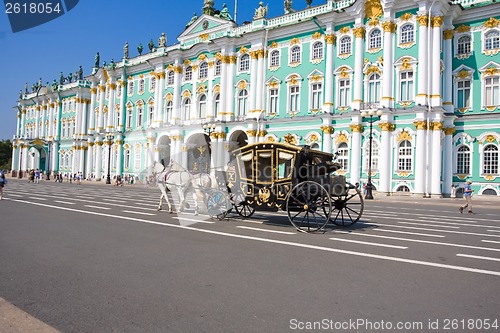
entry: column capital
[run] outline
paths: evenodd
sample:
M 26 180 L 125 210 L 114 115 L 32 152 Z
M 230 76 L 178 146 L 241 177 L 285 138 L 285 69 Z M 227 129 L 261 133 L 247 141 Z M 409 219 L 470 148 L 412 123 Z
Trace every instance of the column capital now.
M 363 125 L 359 124 L 350 124 L 350 126 L 349 126 L 352 132 L 361 133 L 363 130 Z
M 333 34 L 328 34 L 324 36 L 326 43 L 329 44 L 334 45 L 336 40 L 336 36 Z
M 456 132 L 456 128 L 454 127 L 447 127 L 449 128 L 444 128 L 443 130 L 446 136 L 447 135 L 452 135 Z
M 454 30 L 452 29 L 448 30 L 443 31 L 443 38 L 446 40 L 451 40 L 453 38 L 454 34 Z
M 360 38 L 364 39 L 366 31 L 364 27 L 358 27 L 353 29 L 353 34 L 354 34 L 356 38 Z
M 393 132 L 395 129 L 395 124 L 387 122 L 383 122 L 385 123 L 379 123 L 378 126 L 382 131 L 386 131 Z
M 428 15 L 426 14 L 424 15 L 418 15 L 417 18 L 416 18 L 420 26 L 424 26 L 427 27 L 428 23 Z
M 390 21 L 385 21 L 387 22 L 383 22 L 382 25 L 384 32 L 386 32 L 395 33 L 397 25 L 394 22 Z
M 333 126 L 327 125 L 323 125 L 320 127 L 320 131 L 321 130 L 326 134 L 331 134 L 335 131 L 334 130 Z
M 431 24 L 433 28 L 440 27 L 443 23 L 443 16 L 436 16 L 431 18 Z
M 426 130 L 427 128 L 427 122 L 423 120 L 417 120 L 419 121 L 414 121 L 413 123 L 417 130 Z

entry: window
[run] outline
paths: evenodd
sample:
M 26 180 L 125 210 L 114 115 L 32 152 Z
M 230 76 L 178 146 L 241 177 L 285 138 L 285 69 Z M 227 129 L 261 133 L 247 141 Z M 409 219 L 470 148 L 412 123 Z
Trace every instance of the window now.
M 414 85 L 413 72 L 411 71 L 409 72 L 401 72 L 400 75 L 400 85 L 401 89 L 400 94 L 400 101 L 413 101 L 414 99 Z
M 375 29 L 370 32 L 369 41 L 369 49 L 380 49 L 382 46 L 382 35 L 380 30 L 379 29 Z
M 141 170 L 142 151 L 142 147 L 138 146 L 135 147 L 134 162 L 134 169 L 137 170 Z
M 500 105 L 500 77 L 498 76 L 494 76 L 492 77 L 487 77 L 484 82 L 485 82 L 485 105 L 488 106 Z
M 150 79 L 150 85 L 149 89 L 150 91 L 154 91 L 156 87 L 156 77 L 154 76 L 153 75 Z
M 128 108 L 127 110 L 126 127 L 126 128 L 130 128 L 132 123 L 133 114 L 133 110 L 132 108 Z
M 199 78 L 202 79 L 207 78 L 208 76 L 208 66 L 207 62 L 203 62 L 200 64 L 199 71 Z
M 494 30 L 485 34 L 485 48 L 486 50 L 490 50 L 499 49 L 500 47 L 500 32 L 496 30 Z
M 137 127 L 142 127 L 143 123 L 144 109 L 143 105 L 138 105 L 137 108 Z
M 270 114 L 277 114 L 278 112 L 278 89 L 274 88 L 269 90 L 269 103 L 268 110 Z
M 298 86 L 291 86 L 289 92 L 290 90 L 289 98 L 290 96 L 289 105 L 289 112 L 291 113 L 295 113 L 299 112 L 299 108 L 300 104 L 299 105 L 300 99 L 299 101 L 300 93 L 300 87 Z
M 340 39 L 340 54 L 350 54 L 351 52 L 351 37 L 347 36 L 345 36 Z
M 471 52 L 471 37 L 469 36 L 463 36 L 458 39 L 457 48 L 457 54 L 463 55 Z
M 338 106 L 341 107 L 345 107 L 350 105 L 350 79 L 342 79 L 338 81 Z
M 128 84 L 127 91 L 127 95 L 132 95 L 134 92 L 134 81 L 129 81 Z
M 456 107 L 460 109 L 465 108 L 469 108 L 471 105 L 471 99 L 470 101 L 471 93 L 471 81 L 469 80 L 461 80 L 457 82 L 457 96 Z
M 220 94 L 216 94 L 214 97 L 214 113 L 216 117 L 220 111 Z
M 490 144 L 485 146 L 483 152 L 484 152 L 483 157 L 483 174 L 498 174 L 498 162 L 499 158 L 498 147 L 494 145 Z
M 115 97 L 120 98 L 121 96 L 122 90 L 121 85 L 118 85 L 117 88 L 117 96 Z
M 469 147 L 463 145 L 458 148 L 457 153 L 457 166 L 456 170 L 457 174 L 470 174 L 470 151 Z
M 316 111 L 320 109 L 321 108 L 322 100 L 322 83 L 313 83 L 311 86 L 311 109 Z
M 410 141 L 406 140 L 404 140 L 399 144 L 398 149 L 398 171 L 411 171 L 412 169 L 412 146 Z
M 153 122 L 154 118 L 154 105 L 149 105 L 148 108 L 148 126 L 151 126 Z
M 172 116 L 173 108 L 173 102 L 171 101 L 167 101 L 165 105 L 165 122 L 170 122 Z
M 337 151 L 338 154 L 337 161 L 342 167 L 340 168 L 343 170 L 348 170 L 349 164 L 349 152 L 347 143 L 343 142 L 339 144 Z
M 400 39 L 400 43 L 402 44 L 406 44 L 409 43 L 414 42 L 414 25 L 412 24 L 406 24 L 401 27 Z
M 139 81 L 138 88 L 138 93 L 140 94 L 144 92 L 145 85 L 145 81 L 144 79 L 140 79 Z
M 222 65 L 222 61 L 219 59 L 215 61 L 215 76 L 220 76 L 221 74 Z
M 185 70 L 185 74 L 184 79 L 185 81 L 189 81 L 193 79 L 192 78 L 193 70 L 191 66 L 188 66 Z
M 239 92 L 238 97 L 237 113 L 236 116 L 242 116 L 246 114 L 247 113 L 248 95 L 248 91 L 245 89 L 244 89 Z
M 274 50 L 271 52 L 270 61 L 270 66 L 273 67 L 279 67 L 280 65 L 280 53 L 278 50 Z
M 379 102 L 380 101 L 381 89 L 381 78 L 379 74 L 375 73 L 370 76 L 368 83 L 368 97 L 367 95 L 368 102 L 375 103 Z
M 248 71 L 250 67 L 250 56 L 247 54 L 243 54 L 240 58 L 240 62 L 239 71 L 242 72 Z
M 129 169 L 130 167 L 130 149 L 126 149 L 128 150 L 125 150 L 124 155 L 124 167 L 125 169 Z
M 199 98 L 198 111 L 199 114 L 198 115 L 199 119 L 203 119 L 206 118 L 207 115 L 206 110 L 206 99 L 207 99 L 205 94 L 201 94 Z
M 314 60 L 318 60 L 323 58 L 323 43 L 321 42 L 317 42 L 313 44 L 312 51 L 312 59 Z
M 301 50 L 299 46 L 293 46 L 290 52 L 290 63 L 300 63 L 301 59 Z
M 174 83 L 174 72 L 175 71 L 172 70 L 168 71 L 167 76 L 167 85 L 173 85 Z
M 184 101 L 183 106 L 183 111 L 181 116 L 182 120 L 187 120 L 190 118 L 191 100 L 190 98 L 186 98 Z
M 379 151 L 379 146 L 377 141 L 376 140 L 372 140 L 372 160 L 371 171 L 378 171 Z M 369 143 L 368 141 L 365 147 L 363 156 L 365 157 L 365 165 L 364 167 L 365 173 L 369 174 L 368 173 L 370 169 L 369 166 Z

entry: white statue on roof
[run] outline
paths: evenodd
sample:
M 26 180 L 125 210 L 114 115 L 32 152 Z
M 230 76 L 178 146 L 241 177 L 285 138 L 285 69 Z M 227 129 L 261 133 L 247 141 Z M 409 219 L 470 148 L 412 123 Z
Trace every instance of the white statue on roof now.
M 267 15 L 268 7 L 268 5 L 267 4 L 264 8 L 264 4 L 261 0 L 261 2 L 259 2 L 259 8 L 256 9 L 255 12 L 253 19 L 255 20 L 263 18 Z

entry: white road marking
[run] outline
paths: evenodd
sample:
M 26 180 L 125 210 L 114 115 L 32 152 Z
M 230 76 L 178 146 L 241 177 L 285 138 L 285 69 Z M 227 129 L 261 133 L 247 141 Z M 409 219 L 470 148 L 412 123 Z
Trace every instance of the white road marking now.
M 91 205 L 84 205 L 85 207 L 98 209 L 107 210 L 111 209 L 112 208 L 106 207 L 97 206 Z
M 122 212 L 127 213 L 137 214 L 144 215 L 153 216 L 157 214 L 151 213 L 140 212 L 134 211 L 122 210 Z
M 127 220 L 156 225 L 164 227 L 181 228 L 181 229 L 216 235 L 249 240 L 268 243 L 283 245 L 320 251 L 336 253 L 375 259 L 397 262 L 454 270 L 496 276 L 500 277 L 500 271 L 494 271 L 439 263 L 394 257 L 361 252 L 343 250 L 332 248 L 299 243 L 287 241 L 283 241 L 229 233 L 172 224 L 167 224 L 160 222 L 131 217 L 82 210 L 39 203 L 15 199 L 10 199 L 12 201 L 56 209 L 77 212 L 81 213 L 106 217 L 115 218 L 119 221 Z
M 200 223 L 214 224 L 215 222 L 213 221 L 209 221 L 197 219 L 181 217 L 173 217 L 173 219 L 177 219 L 179 220 L 191 222 Z
M 48 199 L 44 198 L 31 196 L 30 199 L 40 200 L 45 201 Z
M 353 240 L 336 238 L 329 238 L 332 240 L 337 241 L 348 242 L 352 243 L 368 245 L 375 246 L 385 247 L 399 249 L 406 249 L 409 247 L 404 246 L 400 246 L 385 244 L 376 243 L 370 242 L 366 242 Z
M 70 205 L 74 205 L 76 203 L 70 202 L 56 200 L 53 202 L 66 204 Z
M 422 240 L 407 238 L 394 237 L 390 236 L 375 235 L 362 233 L 350 232 L 341 232 L 334 232 L 341 234 L 348 234 L 354 236 L 372 237 L 379 238 L 397 240 L 422 243 L 437 245 L 449 246 L 454 247 L 474 249 L 500 252 L 500 249 L 472 246 L 460 244 L 448 243 L 432 241 Z
M 428 234 L 421 233 L 407 232 L 394 230 L 380 229 L 376 229 L 378 228 L 372 230 L 377 231 L 394 233 L 407 234 L 421 236 L 434 237 L 439 238 L 443 238 L 447 236 L 440 235 Z
M 444 230 L 425 228 L 413 227 L 407 226 L 403 226 L 387 224 L 381 224 L 377 223 L 373 225 L 376 226 L 395 227 L 397 228 L 412 229 L 428 231 L 439 232 L 446 233 L 450 233 L 466 235 L 484 236 L 489 237 L 499 237 L 500 239 L 500 235 L 493 235 L 477 233 L 458 231 L 448 230 Z
M 489 232 L 493 232 L 500 233 L 500 230 L 486 230 Z
M 499 261 L 500 263 L 500 258 L 496 258 L 480 256 L 471 255 L 463 254 L 457 254 L 457 256 L 461 257 L 465 257 L 469 258 L 478 259 L 494 261 Z
M 272 233 L 284 234 L 289 235 L 293 235 L 298 234 L 293 232 L 289 232 L 274 230 L 266 229 L 256 228 L 244 226 L 235 226 L 238 228 L 251 230 L 267 232 Z
M 426 224 L 415 222 L 398 222 L 396 223 L 412 225 L 427 226 L 435 226 L 431 224 Z M 452 226 L 441 226 L 441 225 L 437 227 L 445 228 L 460 229 L 460 227 Z
M 500 244 L 500 241 L 496 241 L 486 240 L 481 240 L 482 242 L 486 242 L 491 243 Z

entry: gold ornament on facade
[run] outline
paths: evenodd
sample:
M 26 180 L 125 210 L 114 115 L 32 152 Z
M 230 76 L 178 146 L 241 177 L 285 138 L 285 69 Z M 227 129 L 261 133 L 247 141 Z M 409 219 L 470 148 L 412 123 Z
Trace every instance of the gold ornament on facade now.
M 409 13 L 405 13 L 403 14 L 399 17 L 400 19 L 401 20 L 407 22 L 405 21 L 409 21 L 413 19 L 413 14 Z
M 255 137 L 257 133 L 257 131 L 255 130 L 246 130 L 247 135 L 251 137 Z
M 397 142 L 406 141 L 412 141 L 412 137 L 411 136 L 408 132 L 404 131 L 402 131 L 399 135 L 396 140 Z
M 296 85 L 297 83 L 297 75 L 292 75 L 290 78 L 290 84 L 292 85 Z
M 332 34 L 327 34 L 325 37 L 325 42 L 328 44 L 333 45 L 335 44 L 336 36 Z
M 368 76 L 374 73 L 377 73 L 381 75 L 381 73 L 380 69 L 376 66 L 372 66 L 367 69 L 366 74 Z
M 447 135 L 452 135 L 456 132 L 456 128 L 454 127 L 447 127 L 449 128 L 444 128 L 443 130 L 446 136 Z
M 271 48 L 276 48 L 278 47 L 278 43 L 276 41 L 272 41 L 269 46 Z
M 454 34 L 455 31 L 451 29 L 449 30 L 447 30 L 443 31 L 443 37 L 445 40 L 449 40 L 453 38 Z
M 348 138 L 344 133 L 340 133 L 342 134 L 339 134 L 335 141 L 337 143 L 348 143 Z
M 348 69 L 348 68 L 344 66 L 344 67 L 341 68 L 340 71 L 339 77 L 342 78 L 349 78 Z
M 297 145 L 298 142 L 297 141 L 296 137 L 290 133 L 287 133 L 283 138 L 285 143 L 288 144 L 293 145 Z
M 187 98 L 191 96 L 191 94 L 189 90 L 185 90 L 187 91 L 184 91 L 183 96 L 185 98 Z
M 364 39 L 366 32 L 366 31 L 364 27 L 353 28 L 353 33 L 356 38 L 359 38 Z
M 380 22 L 379 21 L 379 20 L 375 18 L 376 19 L 371 19 L 368 23 L 368 25 L 372 27 L 377 26 L 378 26 Z
M 195 73 L 197 71 L 198 67 L 197 65 L 192 65 L 192 69 Z
M 258 52 L 256 51 L 253 51 L 249 52 L 249 53 L 251 57 L 251 59 L 258 59 Z
M 428 15 L 419 15 L 418 17 L 417 15 L 417 20 L 420 26 L 427 26 L 428 24 Z
M 277 81 L 273 81 L 269 83 L 269 87 L 272 88 L 277 88 L 279 84 L 278 83 Z
M 262 130 L 258 131 L 258 136 L 261 137 L 265 137 L 267 135 L 267 131 L 265 130 Z
M 248 53 L 248 49 L 244 46 L 243 46 L 239 49 L 239 53 L 242 54 Z
M 486 106 L 486 108 L 485 106 L 486 110 L 492 112 L 490 111 L 495 111 L 497 107 L 495 106 Z
M 320 130 L 324 132 L 325 134 L 329 135 L 333 133 L 334 132 L 334 128 L 332 126 L 326 125 L 322 125 L 321 127 L 320 125 Z
M 268 136 L 267 137 L 265 141 L 268 142 L 276 142 L 276 140 L 274 136 L 270 135 Z
M 414 125 L 417 130 L 426 130 L 427 128 L 427 122 L 423 120 L 418 120 L 420 121 L 414 121 Z
M 493 28 L 498 27 L 500 24 L 500 20 L 492 17 L 484 23 L 483 26 L 490 29 Z
M 350 28 L 346 26 L 347 27 L 341 27 L 343 28 L 339 29 L 339 33 L 344 34 L 345 34 L 349 33 L 350 29 Z
M 105 86 L 101 85 L 98 86 L 100 92 L 105 92 L 106 88 Z
M 91 95 L 92 94 L 96 94 L 97 92 L 97 88 L 95 87 L 94 87 L 90 88 Z
M 221 90 L 220 85 L 216 85 L 214 88 L 214 93 L 220 93 L 220 88 Z
M 186 66 L 188 66 L 192 63 L 191 62 L 189 59 L 185 59 L 187 60 L 184 60 L 183 64 Z
M 432 26 L 432 27 L 436 28 L 437 27 L 441 27 L 441 26 L 443 23 L 443 16 L 436 16 L 431 18 Z
M 491 135 L 487 135 L 485 141 L 489 143 L 492 143 L 496 141 L 496 140 L 495 136 L 494 136 L 490 134 Z
M 318 142 L 319 139 L 317 135 L 315 134 L 311 134 L 307 140 L 306 138 L 306 143 L 313 143 Z
M 241 81 L 238 85 L 239 90 L 243 90 L 247 88 L 247 83 L 245 81 Z
M 363 125 L 359 124 L 350 124 L 350 126 L 349 126 L 352 132 L 361 133 L 363 130 Z
M 434 130 L 439 131 L 443 128 L 443 122 L 431 122 L 429 128 L 430 126 L 430 130 Z
M 487 69 L 483 72 L 482 77 L 484 78 L 486 76 L 492 76 L 498 74 L 496 73 L 500 73 L 500 69 L 499 71 L 498 69 L 494 67 L 491 67 Z
M 207 33 L 203 33 L 205 34 L 200 34 L 199 37 L 202 41 L 207 41 L 209 37 L 209 34 Z
M 483 178 L 488 181 L 492 181 L 495 180 L 496 176 L 492 175 L 484 175 Z
M 411 70 L 412 68 L 411 62 L 410 64 L 411 59 L 407 57 L 406 57 L 402 60 L 401 69 L 406 70 Z
M 316 39 L 320 39 L 322 36 L 322 34 L 318 32 L 315 32 L 312 36 L 312 38 L 316 40 Z
M 383 123 L 379 123 L 378 126 L 382 131 L 386 131 L 393 132 L 395 129 L 395 124 L 387 122 Z
M 366 18 L 367 17 L 373 19 L 377 18 L 383 15 L 383 9 L 380 0 L 366 0 L 365 9 Z
M 214 61 L 209 61 L 208 64 L 209 68 L 213 68 L 213 67 L 215 63 Z
M 322 80 L 324 78 L 321 75 L 315 74 L 311 77 L 310 81 L 313 82 L 317 82 Z
M 384 32 L 395 33 L 397 25 L 394 22 L 390 21 L 386 21 L 382 23 L 382 25 Z
M 232 55 L 234 56 L 229 56 L 229 63 L 234 64 L 238 63 L 237 62 L 237 56 L 236 56 Z
M 472 29 L 471 28 L 470 26 L 463 25 L 463 24 L 459 26 L 456 30 L 457 32 L 462 33 L 468 32 Z
M 400 177 L 406 178 L 407 177 L 411 174 L 410 173 L 406 171 L 400 171 L 402 172 L 397 172 L 397 175 Z
M 298 38 L 293 38 L 292 40 L 291 38 L 290 45 L 291 46 L 296 44 L 300 44 L 300 42 Z
M 213 132 L 211 133 L 210 134 L 210 138 L 216 140 L 217 138 L 217 133 Z
M 472 78 L 472 73 L 466 70 L 461 70 L 461 71 L 457 73 L 456 77 L 460 79 Z

